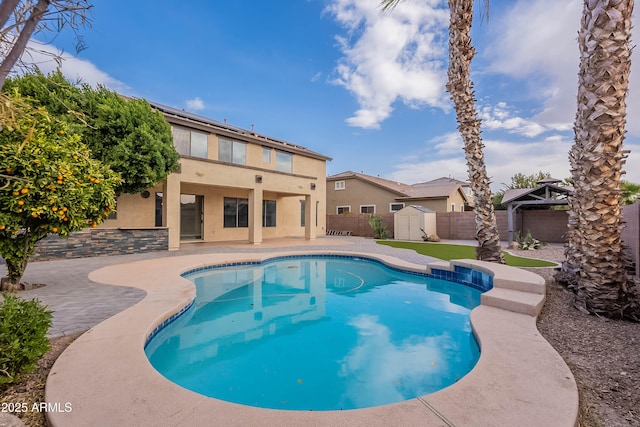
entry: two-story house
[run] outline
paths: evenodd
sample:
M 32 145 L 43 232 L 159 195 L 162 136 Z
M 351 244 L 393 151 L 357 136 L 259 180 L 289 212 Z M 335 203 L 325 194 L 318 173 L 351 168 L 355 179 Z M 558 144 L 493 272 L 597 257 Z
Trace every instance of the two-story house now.
M 469 183 L 451 178 L 442 177 L 431 181 L 410 185 L 351 171 L 348 171 L 327 177 L 327 213 L 332 214 L 357 213 L 370 214 L 395 212 L 409 205 L 418 205 L 436 212 L 460 212 L 472 209 L 473 203 Z
M 324 234 L 326 205 L 326 162 L 329 157 L 294 144 L 152 102 L 152 106 L 163 113 L 172 128 L 174 144 L 180 156 L 180 170 L 169 175 L 165 182 L 136 195 L 123 195 L 117 199 L 117 212 L 114 218 L 105 221 L 102 227 L 168 227 L 169 250 L 178 249 L 181 242 L 245 241 L 256 244 L 260 243 L 266 238 L 293 237 L 315 238 L 318 233 Z

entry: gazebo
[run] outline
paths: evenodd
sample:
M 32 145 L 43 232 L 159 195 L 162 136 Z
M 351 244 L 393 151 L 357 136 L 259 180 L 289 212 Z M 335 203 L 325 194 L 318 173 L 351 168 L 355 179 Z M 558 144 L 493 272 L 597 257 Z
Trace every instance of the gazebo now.
M 518 208 L 525 207 L 546 207 L 562 205 L 568 205 L 568 197 L 572 192 L 572 188 L 559 185 L 562 181 L 554 178 L 547 178 L 537 182 L 538 185 L 534 188 L 514 189 L 510 189 L 505 192 L 502 201 L 502 205 L 507 205 L 508 211 L 507 219 L 508 221 L 508 244 L 512 243 L 514 239 L 514 215 Z

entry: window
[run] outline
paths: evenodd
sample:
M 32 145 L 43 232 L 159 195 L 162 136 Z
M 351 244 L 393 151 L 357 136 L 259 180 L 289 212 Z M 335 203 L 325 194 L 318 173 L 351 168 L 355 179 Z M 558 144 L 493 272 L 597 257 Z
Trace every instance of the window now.
M 262 225 L 264 227 L 276 227 L 276 200 L 263 200 L 263 204 Z
M 453 202 L 451 205 L 451 212 L 455 212 L 455 205 Z
M 464 204 L 460 205 L 460 212 L 464 212 L 465 210 Z
M 276 170 L 278 171 L 292 173 L 292 155 L 287 153 L 276 151 Z
M 335 190 L 344 190 L 346 188 L 345 181 L 336 181 L 335 184 Z
M 350 206 L 338 206 L 337 209 L 337 214 L 343 214 L 350 213 L 351 211 Z
M 263 163 L 271 163 L 271 149 L 269 148 L 264 148 L 263 146 Z
M 360 208 L 360 213 L 363 214 L 375 214 L 375 205 L 361 205 Z
M 224 197 L 224 227 L 229 228 L 248 227 L 248 199 L 244 198 L 232 198 Z
M 200 195 L 182 194 L 180 196 L 180 238 L 183 240 L 198 240 L 202 239 L 204 197 Z
M 181 155 L 204 158 L 208 158 L 208 134 L 197 132 L 182 128 L 176 127 L 172 127 L 174 145 L 177 152 Z
M 306 222 L 305 217 L 305 200 L 300 200 L 301 206 L 301 211 L 300 224 L 303 228 L 304 227 Z
M 229 140 L 223 139 L 219 139 L 218 150 L 218 160 L 223 162 L 246 165 L 246 144 L 236 141 Z
M 404 208 L 406 204 L 402 203 L 391 203 L 390 206 L 390 212 L 395 212 L 400 210 Z

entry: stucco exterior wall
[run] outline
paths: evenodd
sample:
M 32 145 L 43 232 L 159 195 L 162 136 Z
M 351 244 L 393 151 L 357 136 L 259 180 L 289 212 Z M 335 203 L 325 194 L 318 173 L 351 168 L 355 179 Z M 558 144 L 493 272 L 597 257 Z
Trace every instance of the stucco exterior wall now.
M 356 214 L 360 214 L 360 206 L 365 205 L 375 205 L 375 214 L 390 213 L 390 203 L 399 203 L 395 201 L 397 194 L 354 178 L 348 178 L 340 181 L 345 181 L 345 190 L 335 190 L 335 181 L 330 181 L 326 183 L 327 187 L 327 212 L 330 214 L 337 214 L 337 206 L 351 206 L 350 212 Z
M 203 196 L 203 225 L 202 242 L 225 241 L 252 241 L 257 244 L 264 238 L 293 237 L 314 237 L 319 233 L 324 235 L 326 223 L 326 183 L 324 178 L 326 174 L 326 164 L 324 160 L 308 158 L 294 154 L 292 159 L 293 173 L 284 173 L 275 170 L 275 150 L 271 150 L 272 163 L 268 165 L 271 169 L 264 168 L 262 145 L 247 144 L 247 165 L 236 165 L 209 159 L 181 158 L 181 170 L 169 176 L 166 182 L 149 190 L 150 197 L 144 198 L 140 195 L 123 195 L 118 199 L 117 218 L 106 221 L 102 227 L 155 227 L 155 216 L 156 192 L 163 192 L 163 225 L 169 228 L 170 248 L 178 248 L 180 239 L 180 194 Z M 257 218 L 247 227 L 224 227 L 224 197 L 249 198 L 251 207 L 256 202 L 257 208 L 251 211 Z M 276 227 L 262 227 L 262 200 L 276 200 Z M 312 231 L 301 225 L 301 200 L 308 198 L 313 209 Z M 209 157 L 217 153 L 217 136 L 208 139 Z M 253 224 L 260 225 L 252 230 Z

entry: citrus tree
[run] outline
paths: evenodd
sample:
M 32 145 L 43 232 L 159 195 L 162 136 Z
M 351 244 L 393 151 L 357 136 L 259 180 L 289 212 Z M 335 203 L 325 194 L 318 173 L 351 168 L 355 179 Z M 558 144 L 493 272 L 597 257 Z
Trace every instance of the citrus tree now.
M 10 93 L 16 90 L 34 106 L 46 108 L 49 113 L 68 122 L 73 132 L 79 134 L 85 144 L 89 147 L 92 157 L 107 165 L 121 176 L 122 180 L 116 190 L 117 195 L 124 193 L 135 194 L 154 186 L 178 168 L 179 155 L 174 147 L 171 127 L 160 112 L 154 110 L 146 100 L 126 98 L 101 86 L 94 88 L 88 85 L 79 85 L 68 82 L 59 70 L 46 76 L 39 71 L 8 79 L 3 90 Z
M 69 132 L 67 123 L 51 116 L 43 109 L 33 109 L 16 95 L 6 98 L 13 103 L 14 119 L 10 124 L 5 124 L 0 131 L 0 254 L 6 261 L 8 276 L 2 279 L 2 290 L 18 288 L 28 261 L 33 254 L 37 242 L 50 234 L 65 236 L 86 227 L 95 227 L 106 218 L 115 205 L 115 188 L 120 182 L 119 176 L 109 168 L 92 158 L 88 149 L 81 141 L 79 135 Z

